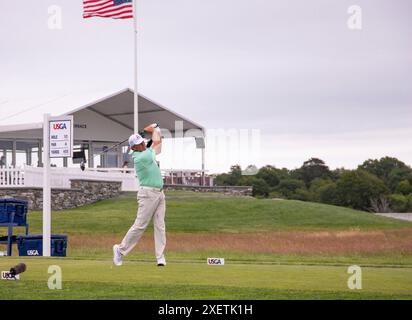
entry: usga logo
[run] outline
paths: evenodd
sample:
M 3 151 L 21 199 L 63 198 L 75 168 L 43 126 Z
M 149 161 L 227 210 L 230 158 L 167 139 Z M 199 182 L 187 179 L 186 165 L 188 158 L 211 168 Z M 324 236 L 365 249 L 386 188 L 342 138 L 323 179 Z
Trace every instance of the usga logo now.
M 6 271 L 2 271 L 1 274 L 1 280 L 18 280 L 20 279 L 20 275 L 18 275 L 14 276 L 9 273 L 11 272 Z
M 38 256 L 40 255 L 38 251 L 39 250 L 27 250 L 27 255 L 30 256 Z
M 220 266 L 224 265 L 224 258 L 208 258 L 207 260 L 207 264 L 210 265 L 216 265 Z
M 53 129 L 56 130 L 60 130 L 67 129 L 66 123 L 54 123 L 53 125 Z

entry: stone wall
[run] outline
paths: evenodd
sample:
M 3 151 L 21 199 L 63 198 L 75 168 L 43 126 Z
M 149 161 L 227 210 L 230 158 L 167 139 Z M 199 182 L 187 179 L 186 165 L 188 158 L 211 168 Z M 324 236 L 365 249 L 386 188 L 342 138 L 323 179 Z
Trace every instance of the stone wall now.
M 205 186 L 196 186 L 176 185 L 164 185 L 165 189 L 168 190 L 192 191 L 197 192 L 211 192 L 222 193 L 227 195 L 242 196 L 252 196 L 253 190 L 253 186 L 211 186 L 213 187 Z
M 52 209 L 57 210 L 68 209 L 78 207 L 98 201 L 115 197 L 119 195 L 121 191 L 121 182 L 105 181 L 77 180 L 71 180 L 71 189 L 51 189 L 51 195 Z M 32 188 L 20 187 L 16 188 L 4 189 L 0 188 L 0 197 L 8 196 L 28 200 L 29 204 L 29 210 L 42 210 L 43 200 L 43 195 L 42 188 Z
M 80 190 L 81 195 L 78 195 L 78 202 L 81 203 L 77 206 L 81 206 L 85 204 L 92 203 L 102 200 L 112 198 L 118 196 L 121 192 L 121 182 L 109 181 L 79 180 L 71 179 L 71 186 L 73 189 Z

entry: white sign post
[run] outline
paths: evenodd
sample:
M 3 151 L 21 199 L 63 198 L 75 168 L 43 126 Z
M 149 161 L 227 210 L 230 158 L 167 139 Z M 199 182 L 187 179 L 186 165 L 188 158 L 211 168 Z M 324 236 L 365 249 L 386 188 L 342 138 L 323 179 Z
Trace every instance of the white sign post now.
M 43 133 L 43 165 L 44 169 L 43 176 L 43 256 L 47 257 L 51 257 L 51 196 L 50 173 L 50 158 L 68 158 L 72 157 L 73 151 L 73 116 L 52 117 L 48 114 L 44 114 Z

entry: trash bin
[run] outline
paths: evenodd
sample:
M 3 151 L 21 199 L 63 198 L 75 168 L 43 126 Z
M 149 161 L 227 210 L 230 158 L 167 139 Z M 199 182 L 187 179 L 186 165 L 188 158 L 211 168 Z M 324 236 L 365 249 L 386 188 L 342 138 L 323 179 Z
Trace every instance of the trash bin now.
M 14 223 L 18 226 L 27 226 L 27 215 L 28 201 L 19 199 L 6 197 L 7 198 L 0 198 L 0 224 L 10 223 Z
M 19 256 L 43 256 L 43 235 L 26 235 L 24 236 L 17 236 L 17 244 L 19 252 Z M 51 235 L 51 256 L 56 256 L 65 257 L 67 249 L 67 235 Z

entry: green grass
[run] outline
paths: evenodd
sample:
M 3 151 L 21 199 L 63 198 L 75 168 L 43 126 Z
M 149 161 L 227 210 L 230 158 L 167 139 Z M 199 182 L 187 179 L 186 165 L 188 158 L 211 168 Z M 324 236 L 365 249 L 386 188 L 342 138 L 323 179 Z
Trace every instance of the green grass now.
M 215 250 L 182 252 L 167 252 L 168 264 L 165 268 L 157 268 L 153 262 L 153 254 L 136 250 L 127 258 L 123 267 L 114 269 L 111 260 L 111 250 L 96 248 L 87 244 L 75 247 L 70 246 L 70 238 L 79 235 L 122 237 L 135 219 L 137 205 L 135 195 L 127 193 L 115 199 L 103 201 L 80 208 L 53 213 L 53 233 L 65 233 L 69 235 L 68 257 L 59 259 L 16 257 L 0 257 L 0 271 L 7 270 L 14 264 L 24 261 L 29 268 L 22 276 L 22 280 L 17 282 L 0 281 L 0 299 L 251 299 L 412 299 L 412 256 L 395 252 L 374 254 L 314 255 L 271 254 Z M 237 233 L 279 231 L 372 230 L 411 228 L 412 223 L 400 221 L 350 209 L 297 201 L 258 200 L 249 198 L 233 198 L 220 195 L 185 192 L 168 192 L 167 197 L 167 233 Z M 363 289 L 356 291 L 347 288 L 347 267 L 354 264 L 362 266 L 363 278 Z M 49 265 L 60 265 L 63 272 L 63 290 L 48 290 L 47 283 Z M 29 216 L 30 233 L 41 233 L 41 212 L 31 212 Z M 206 266 L 206 258 L 212 256 L 225 257 L 227 264 L 222 267 Z M 152 229 L 148 228 L 147 232 L 152 234 Z M 18 228 L 20 234 L 24 231 Z
M 218 196 L 223 199 L 210 200 L 212 199 L 198 200 L 198 193 L 192 193 L 193 199 L 186 197 L 181 199 L 172 192 L 168 194 L 166 219 L 168 232 L 226 232 L 230 233 L 281 230 L 311 230 L 340 229 L 344 230 L 354 228 L 365 229 L 374 229 L 412 227 L 412 222 L 406 222 L 374 215 L 370 213 L 358 211 L 340 207 L 296 201 L 253 200 Z M 122 234 L 128 229 L 135 219 L 137 206 L 135 194 L 125 194 L 119 198 L 103 201 L 80 208 L 53 213 L 53 233 L 84 234 Z M 31 232 L 41 233 L 41 212 L 31 212 L 29 218 Z
M 248 264 L 275 265 L 324 265 L 337 266 L 360 265 L 376 267 L 412 267 L 412 256 L 410 255 L 396 253 L 370 254 L 330 255 L 273 254 L 255 253 L 239 252 L 215 250 L 201 251 L 179 252 L 168 251 L 167 254 L 168 261 L 172 263 L 190 262 L 197 263 L 206 263 L 207 257 L 223 257 L 228 261 L 233 263 Z M 112 257 L 112 250 L 98 249 L 87 247 L 81 248 L 69 248 L 69 256 L 77 259 L 88 260 L 105 260 L 109 261 Z M 137 261 L 153 262 L 153 252 L 140 252 L 137 248 L 127 257 L 127 261 Z
M 3 282 L 0 288 L 1 296 L 16 299 L 181 299 L 348 299 L 412 299 L 412 268 L 381 268 L 363 267 L 362 290 L 351 291 L 347 286 L 348 276 L 346 266 L 298 266 L 243 264 L 229 264 L 223 267 L 213 267 L 198 263 L 179 263 L 171 264 L 164 268 L 158 268 L 152 263 L 127 261 L 122 268 L 114 268 L 109 261 L 90 261 L 66 259 L 53 259 L 31 258 L 26 260 L 28 269 L 19 282 Z M 58 265 L 62 268 L 63 290 L 49 290 L 47 284 L 49 276 L 48 270 L 49 265 Z M 0 269 L 7 269 L 10 265 L 22 259 L 0 259 Z

